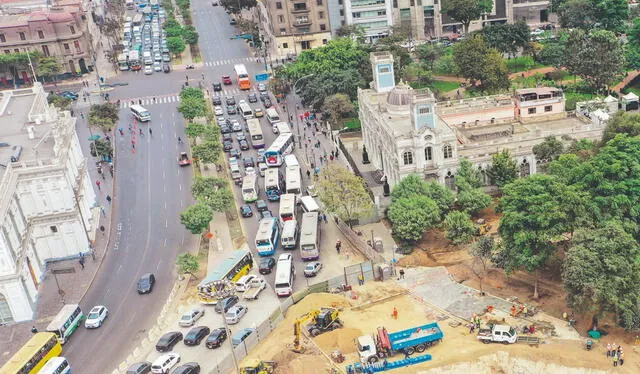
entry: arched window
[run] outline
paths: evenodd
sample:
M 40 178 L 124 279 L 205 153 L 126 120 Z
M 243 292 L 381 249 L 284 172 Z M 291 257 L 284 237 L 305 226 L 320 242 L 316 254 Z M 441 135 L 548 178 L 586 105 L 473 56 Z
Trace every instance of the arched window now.
M 1 292 L 0 294 L 0 324 L 4 324 L 13 323 L 14 319 L 7 301 L 5 297 Z
M 520 177 L 528 177 L 531 173 L 531 169 L 530 165 L 526 159 L 524 160 L 523 160 L 520 166 Z
M 445 186 L 450 189 L 453 190 L 455 190 L 455 176 L 449 171 L 445 177 Z
M 444 159 L 449 159 L 453 157 L 452 150 L 452 149 L 451 145 L 445 145 L 443 148 Z
M 433 157 L 432 147 L 426 147 L 424 151 L 425 153 L 425 160 L 428 161 L 432 161 Z
M 404 165 L 412 165 L 413 163 L 413 153 L 409 151 L 407 151 L 403 153 L 403 159 Z

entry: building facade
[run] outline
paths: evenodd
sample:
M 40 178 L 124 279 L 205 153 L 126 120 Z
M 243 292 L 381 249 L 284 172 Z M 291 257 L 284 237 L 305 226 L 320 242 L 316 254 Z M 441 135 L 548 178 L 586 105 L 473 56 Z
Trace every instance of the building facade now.
M 3 144 L 0 148 L 0 160 L 2 173 L 0 181 L 0 323 L 10 323 L 32 319 L 39 286 L 47 271 L 47 263 L 58 260 L 77 258 L 91 252 L 90 242 L 95 239 L 96 228 L 99 217 L 99 208 L 95 207 L 96 198 L 87 170 L 87 161 L 83 155 L 75 129 L 76 119 L 67 111 L 61 112 L 47 104 L 46 93 L 40 83 L 26 89 L 0 91 L 0 138 Z
M 87 73 L 92 63 L 90 52 L 85 13 L 78 6 L 68 6 L 43 10 L 36 10 L 20 14 L 0 15 L 0 53 L 10 54 L 18 52 L 37 51 L 44 57 L 56 57 L 61 67 L 61 73 Z M 18 81 L 28 81 L 33 77 L 29 68 L 18 69 Z M 3 72 L 0 78 L 5 83 L 13 78 L 9 72 Z
M 325 45 L 331 38 L 331 28 L 328 7 L 328 0 L 283 0 L 267 1 L 258 1 L 258 12 L 262 35 L 269 44 L 272 56 L 276 58 L 284 58 L 298 55 L 303 51 Z
M 344 13 L 346 24 L 358 26 L 363 30 L 366 41 L 371 42 L 378 38 L 388 35 L 393 24 L 391 0 L 344 0 Z
M 548 160 L 537 160 L 532 150 L 533 146 L 542 142 L 548 136 L 557 136 L 563 139 L 600 139 L 604 128 L 604 124 L 569 116 L 565 111 L 562 91 L 554 88 L 543 88 L 516 90 L 513 95 L 499 95 L 460 100 L 437 102 L 429 89 L 415 90 L 403 83 L 395 84 L 393 69 L 393 56 L 388 52 L 374 52 L 371 56 L 374 79 L 370 89 L 358 90 L 359 112 L 362 128 L 363 142 L 372 165 L 391 188 L 408 175 L 417 174 L 426 179 L 436 180 L 453 189 L 460 158 L 468 158 L 482 173 L 489 168 L 494 154 L 507 148 L 518 163 L 522 177 L 536 172 L 539 165 Z

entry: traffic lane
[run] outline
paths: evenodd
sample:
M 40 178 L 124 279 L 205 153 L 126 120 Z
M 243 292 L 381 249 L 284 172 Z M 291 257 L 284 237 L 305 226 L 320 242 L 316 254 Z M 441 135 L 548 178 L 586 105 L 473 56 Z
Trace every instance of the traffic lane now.
M 109 93 L 109 100 L 113 102 L 118 99 L 123 100 L 142 97 L 167 95 L 179 93 L 185 80 L 185 75 L 180 71 L 173 70 L 169 73 L 156 72 L 151 75 L 145 75 L 140 71 L 124 71 L 116 78 L 112 79 L 113 82 L 127 83 L 127 86 L 120 86 L 104 90 L 105 93 Z M 191 69 L 186 72 L 191 72 Z
M 192 5 L 194 10 L 194 24 L 200 36 L 200 44 L 202 53 L 205 61 L 209 61 L 232 58 L 247 57 L 247 43 L 242 39 L 230 39 L 241 32 L 236 27 L 230 24 L 230 17 L 221 6 L 213 7 L 207 2 L 197 2 Z

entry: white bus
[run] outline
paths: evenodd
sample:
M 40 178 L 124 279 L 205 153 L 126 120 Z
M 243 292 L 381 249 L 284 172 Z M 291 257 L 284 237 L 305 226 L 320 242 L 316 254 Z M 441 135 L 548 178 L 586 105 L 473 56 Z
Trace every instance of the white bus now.
M 255 174 L 248 174 L 243 178 L 242 187 L 242 192 L 243 200 L 248 203 L 255 202 L 258 198 L 259 191 L 257 185 L 257 178 Z
M 245 101 L 241 101 L 238 105 L 239 109 L 239 114 L 241 114 L 245 120 L 249 119 L 254 118 L 254 114 L 252 109 L 250 107 Z
M 281 223 L 284 224 L 286 221 L 295 219 L 295 215 L 296 199 L 295 195 L 291 194 L 284 194 L 280 196 L 280 210 L 279 215 Z
M 133 26 L 141 26 L 143 17 L 142 13 L 136 13 L 133 18 L 132 23 Z M 134 28 L 134 32 L 135 34 L 135 30 Z
M 135 9 L 135 5 L 134 0 L 126 0 L 126 8 L 130 10 L 131 10 Z
M 306 195 L 307 196 L 303 196 L 299 199 L 302 208 L 304 212 L 319 212 L 320 208 L 317 202 L 312 196 Z
M 264 181 L 265 185 L 265 193 L 269 201 L 276 201 L 280 200 L 280 196 L 283 190 L 282 185 L 282 178 L 279 169 L 275 168 L 270 168 L 265 171 Z
M 293 154 L 289 154 L 284 157 L 284 163 L 286 167 L 295 166 L 301 167 L 298 161 L 296 156 Z
M 272 107 L 266 109 L 266 117 L 268 120 L 270 124 L 274 124 L 281 121 L 278 113 L 276 109 Z
M 290 133 L 292 132 L 290 127 L 288 123 L 286 122 L 278 122 L 272 125 L 277 128 L 277 134 Z
M 48 360 L 44 366 L 38 371 L 38 374 L 71 374 L 71 367 L 66 358 L 62 357 L 53 357 Z
M 68 340 L 73 332 L 77 329 L 83 319 L 84 315 L 78 304 L 67 304 L 69 305 L 64 305 L 60 311 L 52 321 L 46 328 L 47 332 L 51 332 L 56 334 L 61 344 L 65 344 Z
M 124 53 L 122 53 L 118 55 L 118 66 L 120 71 L 124 71 L 129 70 L 129 61 L 128 54 Z
M 255 240 L 256 249 L 259 256 L 270 256 L 275 254 L 278 245 L 279 235 L 279 227 L 276 217 L 265 218 L 260 221 Z
M 287 166 L 285 170 L 285 175 L 286 193 L 291 194 L 295 194 L 299 199 L 301 196 L 302 189 L 301 178 L 301 172 L 299 166 Z
M 293 286 L 295 275 L 295 268 L 293 262 L 292 255 L 289 253 L 284 253 L 279 256 L 276 267 L 275 286 L 275 290 L 276 294 L 280 297 L 289 296 L 293 293 Z
M 281 242 L 283 249 L 295 249 L 297 243 L 298 231 L 298 227 L 297 222 L 294 218 L 294 220 L 290 220 L 285 222 L 282 229 L 281 238 Z
M 147 122 L 151 120 L 151 116 L 149 111 L 145 108 L 141 106 L 136 104 L 137 105 L 132 105 L 130 108 L 132 114 L 138 121 L 143 122 Z
M 255 149 L 264 148 L 265 144 L 261 126 L 259 119 L 252 118 L 247 120 L 247 125 L 249 133 L 252 146 Z
M 290 132 L 286 134 L 280 134 L 272 144 L 265 152 L 265 161 L 268 167 L 278 167 L 282 165 L 284 156 L 285 156 L 293 152 L 294 149 L 293 136 Z
M 309 212 L 303 214 L 302 219 L 300 233 L 300 251 L 302 260 L 314 260 L 319 258 L 319 229 L 318 212 Z

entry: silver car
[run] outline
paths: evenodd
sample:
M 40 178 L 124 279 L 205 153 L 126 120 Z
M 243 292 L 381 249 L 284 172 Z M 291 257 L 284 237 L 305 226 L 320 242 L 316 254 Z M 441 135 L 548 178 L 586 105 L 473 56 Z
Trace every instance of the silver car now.
M 235 305 L 229 309 L 225 315 L 225 319 L 228 324 L 237 324 L 247 312 L 247 307 L 241 304 L 237 304 Z
M 181 318 L 178 324 L 182 327 L 189 327 L 194 325 L 200 318 L 204 316 L 205 312 L 204 308 L 200 307 L 196 307 L 198 308 L 193 308 L 193 309 L 184 313 Z
M 108 315 L 108 309 L 104 306 L 99 305 L 93 307 L 90 311 L 85 321 L 85 328 L 92 329 L 101 327 Z

